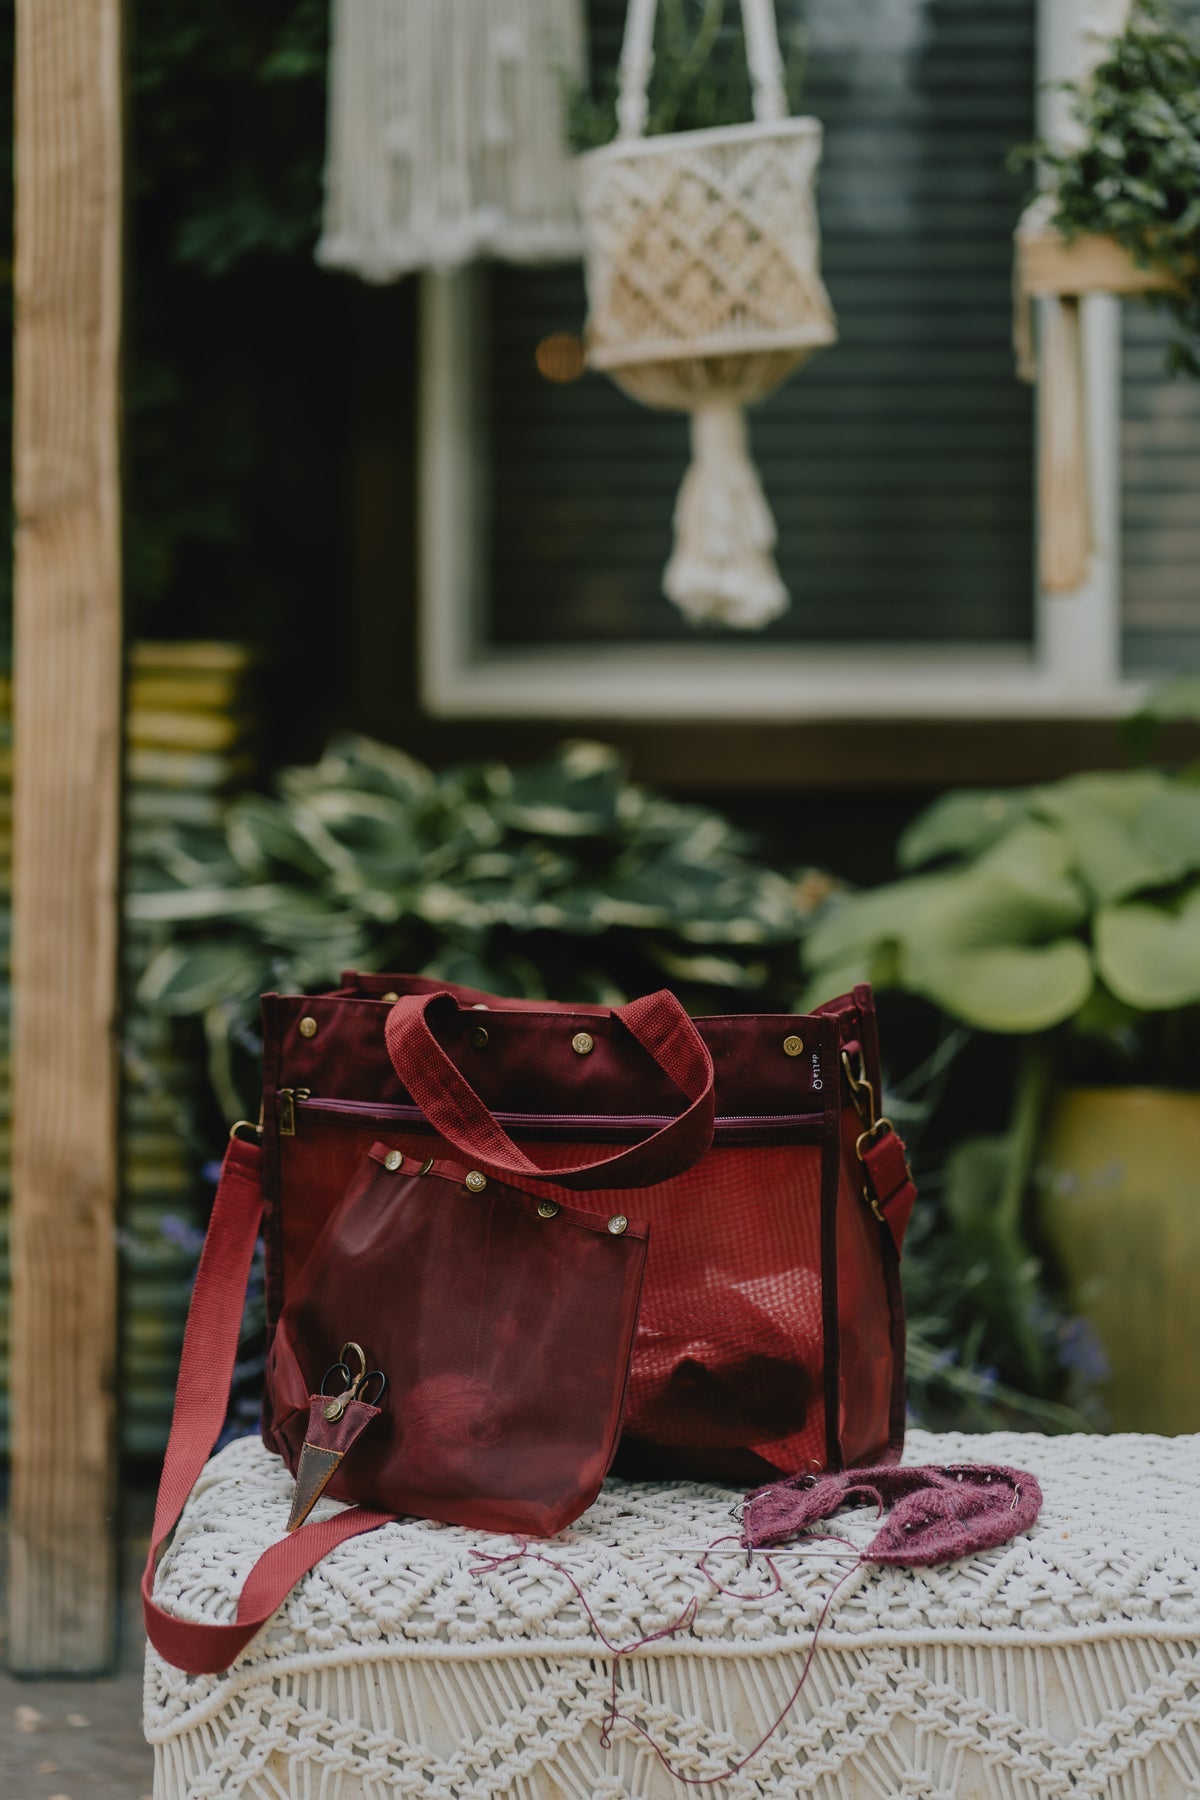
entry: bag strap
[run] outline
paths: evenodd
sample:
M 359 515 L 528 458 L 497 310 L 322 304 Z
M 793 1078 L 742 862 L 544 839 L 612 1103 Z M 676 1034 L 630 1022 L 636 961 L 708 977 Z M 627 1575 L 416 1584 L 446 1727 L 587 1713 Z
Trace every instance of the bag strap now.
M 389 1521 L 397 1515 L 352 1507 L 282 1538 L 259 1557 L 242 1585 L 235 1621 L 222 1624 L 193 1622 L 168 1613 L 152 1598 L 159 1553 L 214 1448 L 226 1415 L 249 1272 L 262 1214 L 259 1147 L 234 1137 L 227 1150 L 198 1269 L 186 1327 L 170 1434 L 164 1461 L 149 1552 L 141 1583 L 145 1626 L 150 1641 L 167 1662 L 194 1675 L 223 1672 L 283 1602 L 294 1584 L 337 1544 Z
M 714 1069 L 707 1045 L 677 999 L 665 989 L 612 1010 L 613 1014 L 690 1102 L 685 1110 L 644 1140 L 600 1160 L 548 1171 L 527 1157 L 511 1139 L 435 1037 L 429 1023 L 430 1012 L 458 1009 L 451 992 L 402 996 L 392 1007 L 385 1024 L 387 1048 L 398 1077 L 438 1134 L 469 1160 L 502 1177 L 546 1181 L 575 1190 L 652 1185 L 690 1168 L 711 1145 L 715 1118 Z
M 648 89 L 653 66 L 653 39 L 658 0 L 628 0 L 625 29 L 619 63 L 617 108 L 618 136 L 622 141 L 644 137 L 648 116 Z M 788 116 L 783 64 L 779 49 L 774 0 L 741 0 L 743 27 L 752 86 L 754 119 L 759 122 L 775 122 Z

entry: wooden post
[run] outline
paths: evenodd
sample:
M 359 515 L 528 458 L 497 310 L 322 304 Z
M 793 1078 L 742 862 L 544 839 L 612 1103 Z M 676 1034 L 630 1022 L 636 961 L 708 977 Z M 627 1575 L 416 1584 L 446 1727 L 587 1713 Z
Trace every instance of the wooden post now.
M 16 0 L 16 195 L 14 427 L 15 565 L 13 985 L 15 996 L 11 1352 L 10 1661 L 18 1672 L 95 1673 L 111 1663 L 114 1644 L 114 1578 L 117 1105 L 116 1056 L 121 653 L 119 446 L 122 174 L 122 25 L 120 0 Z

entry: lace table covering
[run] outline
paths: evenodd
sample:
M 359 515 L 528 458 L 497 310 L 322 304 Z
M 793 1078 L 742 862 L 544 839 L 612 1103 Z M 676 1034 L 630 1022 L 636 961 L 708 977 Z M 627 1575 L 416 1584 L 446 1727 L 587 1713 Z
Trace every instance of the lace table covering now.
M 144 1725 L 156 1756 L 155 1800 L 240 1796 L 274 1800 L 664 1800 L 692 1793 L 720 1800 L 1023 1800 L 1080 1795 L 1142 1800 L 1200 1796 L 1200 1438 L 911 1434 L 906 1462 L 991 1461 L 1031 1469 L 1046 1494 L 1039 1526 L 1005 1547 L 956 1563 L 914 1572 L 858 1566 L 845 1545 L 814 1542 L 772 1553 L 779 1591 L 761 1552 L 751 1564 L 730 1542 L 702 1560 L 707 1546 L 736 1532 L 731 1490 L 705 1485 L 608 1483 L 598 1503 L 570 1532 L 503 1563 L 515 1542 L 409 1520 L 344 1543 L 323 1562 L 224 1676 L 188 1677 L 147 1652 Z M 240 1440 L 211 1461 L 158 1573 L 159 1600 L 188 1619 L 229 1620 L 248 1566 L 283 1531 L 292 1484 L 282 1464 L 255 1440 Z M 612 1644 L 627 1646 L 676 1621 L 694 1599 L 692 1626 L 617 1659 L 619 1718 L 603 1747 L 613 1667 L 575 1588 Z M 804 1684 L 784 1722 L 740 1771 L 728 1773 L 765 1734 L 796 1687 L 830 1591 L 841 1576 Z M 842 1515 L 835 1528 L 861 1547 L 877 1529 L 871 1512 Z M 652 1745 L 692 1784 L 671 1776 Z

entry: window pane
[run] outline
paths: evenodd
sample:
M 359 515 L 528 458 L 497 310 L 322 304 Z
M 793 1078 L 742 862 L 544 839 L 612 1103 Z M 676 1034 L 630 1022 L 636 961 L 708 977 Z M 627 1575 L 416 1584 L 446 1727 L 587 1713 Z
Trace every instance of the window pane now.
M 804 20 L 811 48 L 803 106 L 825 123 L 825 155 L 818 188 L 826 276 L 841 336 L 751 416 L 751 442 L 779 528 L 778 561 L 793 604 L 764 636 L 797 642 L 1029 642 L 1032 625 L 1032 409 L 1030 391 L 1015 380 L 1010 345 L 1011 236 L 1023 183 L 1005 170 L 1005 151 L 1034 134 L 1034 0 L 811 0 L 797 13 L 783 0 L 778 11 Z M 488 272 L 484 406 L 491 427 L 487 635 L 494 644 L 684 640 L 696 634 L 658 589 L 670 547 L 672 506 L 688 455 L 686 421 L 641 409 L 599 374 L 572 379 L 585 304 L 581 271 L 496 268 Z M 594 54 L 613 54 L 619 36 L 617 0 L 593 0 Z
M 1172 333 L 1168 319 L 1154 307 L 1126 302 L 1123 308 L 1122 392 L 1122 566 L 1125 663 L 1131 672 L 1158 673 L 1200 668 L 1200 430 L 1200 380 L 1165 373 L 1165 352 Z M 1200 0 L 1186 0 L 1178 10 L 1200 29 Z

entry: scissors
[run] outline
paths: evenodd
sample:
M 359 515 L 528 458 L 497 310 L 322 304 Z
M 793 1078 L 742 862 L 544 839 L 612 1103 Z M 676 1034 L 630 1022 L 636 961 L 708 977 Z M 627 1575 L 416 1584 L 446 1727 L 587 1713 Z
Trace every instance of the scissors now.
M 343 1416 L 350 1401 L 356 1399 L 375 1406 L 380 1406 L 387 1388 L 387 1379 L 381 1370 L 368 1368 L 366 1352 L 355 1341 L 342 1344 L 338 1359 L 325 1373 L 321 1381 L 320 1394 L 329 1398 L 329 1404 L 324 1408 L 323 1415 L 328 1422 L 335 1422 Z M 328 1385 L 335 1381 L 343 1383 L 341 1391 L 334 1393 Z M 374 1400 L 369 1400 L 367 1396 L 370 1389 L 374 1389 Z M 352 1368 L 351 1357 L 356 1366 Z

